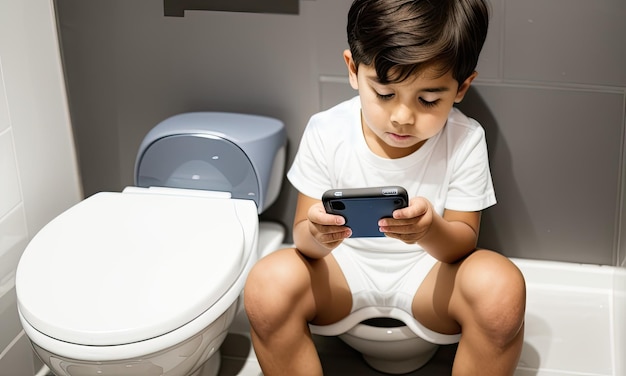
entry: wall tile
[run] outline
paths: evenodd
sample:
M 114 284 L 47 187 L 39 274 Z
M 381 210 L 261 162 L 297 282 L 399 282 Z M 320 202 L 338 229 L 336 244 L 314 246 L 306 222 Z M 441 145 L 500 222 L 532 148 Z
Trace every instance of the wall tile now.
M 347 68 L 342 56 L 343 51 L 348 48 L 346 31 L 348 10 L 353 0 L 318 0 L 310 3 L 302 2 L 302 6 L 308 30 L 309 40 L 306 42 L 312 47 L 315 52 L 315 62 L 318 72 L 325 75 L 347 75 Z
M 14 277 L 17 264 L 26 245 L 28 240 L 28 233 L 27 229 L 24 209 L 22 204 L 18 204 L 11 212 L 0 218 L 0 298 L 14 286 Z
M 21 197 L 17 169 L 12 132 L 10 129 L 0 134 L 0 177 L 2 177 L 0 180 L 0 218 L 7 213 L 21 201 Z
M 489 29 L 488 34 L 479 58 L 478 65 L 476 69 L 479 73 L 478 79 L 483 80 L 492 80 L 501 78 L 501 45 L 503 33 L 503 0 L 491 0 L 490 3 L 491 8 Z
M 320 111 L 328 109 L 346 100 L 358 95 L 358 92 L 350 86 L 347 76 L 324 76 L 320 78 L 319 88 L 320 86 Z
M 0 4 L 0 53 L 4 77 L 4 87 L 11 117 L 11 131 L 13 135 L 21 195 L 28 220 L 29 233 L 34 234 L 53 217 L 73 204 L 79 194 L 78 190 L 75 153 L 67 107 L 66 95 L 56 35 L 54 4 L 49 1 L 40 2 L 13 0 L 2 0 Z M 0 179 L 0 185 L 4 184 L 3 175 Z
M 498 250 L 509 256 L 538 259 L 558 259 L 564 261 L 599 264 L 614 264 L 616 219 L 619 200 L 618 192 L 621 161 L 623 94 L 553 89 L 536 87 L 492 86 L 479 84 L 474 86 L 460 106 L 465 113 L 479 120 L 486 129 L 493 177 L 499 204 L 484 212 L 481 230 L 480 245 Z
M 6 95 L 4 88 L 4 80 L 2 66 L 2 61 L 0 58 L 0 135 L 10 127 L 10 120 L 9 116 L 8 105 Z
M 622 0 L 510 0 L 506 2 L 504 52 L 504 75 L 505 79 L 622 86 L 626 86 L 626 44 L 623 39 L 626 34 L 626 3 Z

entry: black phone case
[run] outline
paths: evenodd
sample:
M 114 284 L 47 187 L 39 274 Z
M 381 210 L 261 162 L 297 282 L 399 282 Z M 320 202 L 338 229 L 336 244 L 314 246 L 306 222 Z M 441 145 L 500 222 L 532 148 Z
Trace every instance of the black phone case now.
M 350 227 L 352 231 L 352 237 L 381 237 L 385 235 L 379 231 L 378 220 L 385 217 L 391 217 L 394 210 L 408 206 L 408 195 L 405 189 L 399 186 L 385 186 L 383 187 L 343 189 L 334 189 L 326 191 L 322 197 L 323 204 L 327 213 L 340 215 L 346 219 L 346 226 Z

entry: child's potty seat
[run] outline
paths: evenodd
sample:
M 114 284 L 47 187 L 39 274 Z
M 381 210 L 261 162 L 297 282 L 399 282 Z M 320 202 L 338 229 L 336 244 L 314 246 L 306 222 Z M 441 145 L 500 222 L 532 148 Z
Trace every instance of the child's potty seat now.
M 238 297 L 245 282 L 245 276 L 257 257 L 255 253 L 258 234 L 258 218 L 256 205 L 250 200 L 237 200 L 224 197 L 210 198 L 201 192 L 175 189 L 165 193 L 99 193 L 79 203 L 49 223 L 32 240 L 22 256 L 16 275 L 19 299 L 19 309 L 28 326 L 53 340 L 67 343 L 69 353 L 73 344 L 94 350 L 87 358 L 104 357 L 116 347 L 130 352 L 136 344 L 154 342 L 155 352 L 168 346 L 167 338 L 201 316 L 203 322 L 211 322 L 221 315 Z M 34 280 L 46 281 L 42 284 L 25 283 Z
M 365 307 L 351 313 L 346 317 L 335 323 L 323 326 L 309 325 L 312 333 L 327 336 L 337 336 L 350 331 L 365 320 L 376 318 L 392 318 L 403 322 L 416 336 L 434 344 L 443 345 L 458 343 L 461 336 L 460 334 L 443 334 L 435 332 L 425 327 L 409 314 L 401 309 L 390 307 Z

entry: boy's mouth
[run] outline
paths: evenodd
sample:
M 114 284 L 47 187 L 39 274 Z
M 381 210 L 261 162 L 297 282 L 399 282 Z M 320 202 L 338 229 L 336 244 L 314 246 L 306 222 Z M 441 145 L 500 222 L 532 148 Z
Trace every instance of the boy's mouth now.
M 404 141 L 412 138 L 414 136 L 410 135 L 405 135 L 394 133 L 388 133 L 388 134 L 392 139 L 400 141 Z

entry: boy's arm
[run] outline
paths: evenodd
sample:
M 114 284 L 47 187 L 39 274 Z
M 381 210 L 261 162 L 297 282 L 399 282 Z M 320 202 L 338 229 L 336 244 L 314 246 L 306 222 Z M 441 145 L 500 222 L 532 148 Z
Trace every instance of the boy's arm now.
M 399 239 L 409 244 L 417 243 L 435 258 L 442 262 L 451 263 L 455 262 L 466 256 L 476 248 L 480 224 L 481 211 L 469 212 L 445 210 L 443 216 L 436 213 L 429 201 L 423 198 L 412 199 L 409 207 L 394 211 L 394 219 L 382 219 L 379 223 L 388 236 Z
M 479 231 L 481 212 L 465 212 L 449 210 L 445 210 L 443 217 L 435 213 L 430 229 L 418 243 L 433 256 L 442 262 L 451 263 L 455 262 L 466 256 L 476 249 Z
M 298 193 L 297 205 L 295 215 L 293 229 L 293 237 L 296 248 L 305 256 L 311 258 L 321 258 L 325 256 L 341 243 L 346 238 L 350 236 L 351 232 L 348 228 L 341 226 L 346 223 L 343 217 L 326 213 L 321 201 L 302 194 Z

